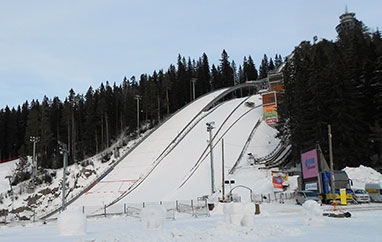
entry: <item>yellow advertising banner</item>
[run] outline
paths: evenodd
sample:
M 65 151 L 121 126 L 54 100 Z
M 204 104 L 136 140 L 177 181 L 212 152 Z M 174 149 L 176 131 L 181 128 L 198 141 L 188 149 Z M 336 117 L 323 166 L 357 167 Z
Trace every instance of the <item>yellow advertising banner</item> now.
M 264 119 L 266 122 L 267 123 L 276 123 L 278 120 L 277 108 L 275 104 L 273 105 L 271 105 L 263 106 L 264 118 Z

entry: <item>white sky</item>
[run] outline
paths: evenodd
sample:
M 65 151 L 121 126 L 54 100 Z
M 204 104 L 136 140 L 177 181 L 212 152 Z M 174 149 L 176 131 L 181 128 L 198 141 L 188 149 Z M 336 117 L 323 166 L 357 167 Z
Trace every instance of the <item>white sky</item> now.
M 42 99 L 45 94 L 50 98 L 57 96 L 64 100 L 71 87 L 78 93 L 85 93 L 90 85 L 97 89 L 101 82 L 120 83 L 124 76 L 131 77 L 161 69 L 167 70 L 170 64 L 176 64 L 178 54 L 197 60 L 204 52 L 209 56 L 210 65 L 217 64 L 223 49 L 227 51 L 231 59 L 242 65 L 243 57 L 250 55 L 254 58 L 257 69 L 264 53 L 273 58 L 276 53 L 285 57 L 303 40 L 312 40 L 313 36 L 334 40 L 336 36 L 335 27 L 339 21 L 338 16 L 344 12 L 345 6 L 369 27 L 375 30 L 381 27 L 381 17 L 382 2 L 377 0 L 369 1 L 342 0 L 334 1 L 304 1 L 300 0 L 286 1 L 279 0 L 269 1 L 239 0 L 184 1 L 170 0 L 156 1 L 152 0 L 138 1 L 109 0 L 53 1 L 3 0 L 0 9 L 0 109 L 6 105 L 17 106 L 27 100 Z

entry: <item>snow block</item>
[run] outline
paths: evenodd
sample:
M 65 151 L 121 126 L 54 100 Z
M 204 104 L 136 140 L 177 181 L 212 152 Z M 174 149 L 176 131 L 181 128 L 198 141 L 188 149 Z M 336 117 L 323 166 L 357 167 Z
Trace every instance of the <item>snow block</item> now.
M 142 209 L 141 214 L 142 225 L 144 228 L 151 229 L 161 228 L 165 225 L 164 224 L 166 218 L 166 214 L 167 212 L 165 207 L 160 205 L 152 205 L 154 206 L 149 206 Z
M 254 224 L 255 213 L 254 215 L 255 208 L 255 205 L 253 203 L 243 204 L 243 211 L 244 213 L 241 221 L 241 225 L 244 226 L 253 226 Z
M 302 206 L 305 210 L 305 216 L 306 224 L 309 225 L 322 225 L 324 224 L 323 215 L 323 210 L 320 205 L 316 201 L 312 200 L 308 200 L 304 202 Z
M 86 234 L 86 230 L 87 222 L 86 217 L 80 210 L 76 210 L 72 209 L 74 210 L 66 210 L 59 215 L 58 220 L 58 226 L 60 234 L 61 235 L 65 236 L 78 235 L 82 235 Z
M 232 203 L 228 204 L 224 204 L 223 211 L 224 212 L 225 222 L 228 224 L 232 224 L 240 226 L 253 226 L 254 224 L 254 204 L 250 203 L 246 204 L 240 203 Z

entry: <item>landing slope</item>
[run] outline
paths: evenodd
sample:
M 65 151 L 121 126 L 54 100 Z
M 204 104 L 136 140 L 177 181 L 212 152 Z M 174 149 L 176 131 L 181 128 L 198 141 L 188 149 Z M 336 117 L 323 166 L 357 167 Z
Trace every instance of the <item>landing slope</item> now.
M 93 187 L 88 192 L 73 203 L 74 206 L 93 205 L 105 205 L 109 204 L 131 188 L 136 182 L 147 174 L 154 165 L 156 160 L 159 156 L 174 139 L 202 109 L 211 101 L 227 89 L 222 89 L 217 91 L 213 92 L 194 101 L 178 112 L 153 133 L 132 152 L 126 157 L 100 182 Z

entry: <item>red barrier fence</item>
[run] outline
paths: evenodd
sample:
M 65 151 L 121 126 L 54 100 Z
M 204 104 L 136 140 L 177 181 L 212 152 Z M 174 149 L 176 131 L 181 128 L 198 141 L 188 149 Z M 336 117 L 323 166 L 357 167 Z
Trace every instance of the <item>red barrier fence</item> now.
M 3 160 L 0 161 L 0 164 L 3 163 L 9 162 L 20 158 L 20 156 L 17 156 L 15 157 Z

